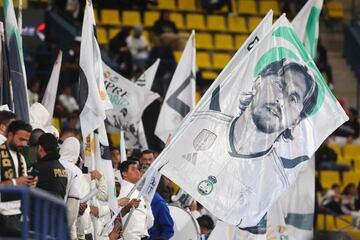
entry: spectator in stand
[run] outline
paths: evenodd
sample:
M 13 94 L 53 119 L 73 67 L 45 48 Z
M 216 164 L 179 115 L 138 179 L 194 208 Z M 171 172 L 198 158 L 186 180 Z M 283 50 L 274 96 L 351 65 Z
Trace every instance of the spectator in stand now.
M 68 115 L 69 114 L 74 113 L 74 112 L 79 110 L 79 106 L 76 100 L 72 95 L 72 92 L 70 87 L 65 87 L 62 94 L 58 97 L 59 101 L 65 109 Z
M 177 34 L 178 32 L 178 30 L 175 23 L 174 22 L 170 20 L 170 15 L 169 11 L 165 10 L 161 12 L 158 20 L 156 21 L 155 22 L 153 28 L 152 28 L 154 33 L 158 36 L 159 36 L 165 33 L 172 33 Z
M 30 85 L 30 89 L 28 89 L 28 94 L 29 104 L 30 106 L 35 103 L 39 101 L 39 95 L 41 86 L 39 81 L 32 81 Z
M 127 78 L 130 78 L 132 73 L 133 66 L 132 61 L 132 56 L 126 40 L 129 37 L 130 33 L 130 28 L 124 27 L 115 37 L 110 40 L 109 47 L 109 54 L 112 59 L 117 62 L 118 65 L 117 69 L 119 73 L 123 76 Z
M 338 157 L 336 152 L 331 148 L 328 145 L 329 141 L 330 140 L 326 139 L 315 153 L 316 167 L 317 170 L 331 170 L 346 171 L 350 170 L 350 166 L 349 165 L 336 163 Z
M 348 143 L 352 143 L 355 138 L 356 140 L 359 136 L 359 131 L 360 127 L 357 118 L 358 118 L 358 114 L 356 109 L 352 108 L 346 109 L 348 108 L 344 108 L 344 109 L 347 114 L 349 118 L 349 120 L 343 124 L 336 130 L 335 130 L 333 134 L 336 138 L 335 141 L 340 143 L 344 142 Z
M 63 165 L 59 162 L 60 156 L 58 152 L 59 149 L 57 139 L 50 133 L 45 133 L 39 138 L 37 148 L 38 162 L 35 164 L 31 173 L 34 176 L 38 176 L 39 180 L 37 186 L 37 187 L 50 193 L 62 199 L 64 199 L 68 182 L 67 178 L 68 176 L 67 172 Z
M 153 85 L 152 90 L 160 94 L 163 99 L 169 86 L 171 79 L 176 67 L 176 63 L 174 55 L 172 50 L 168 47 L 164 46 L 158 38 L 153 38 L 153 47 L 150 52 L 149 56 L 149 60 L 151 64 L 159 58 L 161 59 L 154 81 Z M 146 124 L 146 122 L 143 123 Z
M 358 196 L 357 195 L 357 191 L 354 183 L 349 183 L 344 189 L 342 193 L 341 202 L 341 211 L 345 214 L 351 215 L 353 219 L 353 223 L 356 227 L 360 227 L 360 211 L 356 209 L 356 203 L 355 205 Z
M 319 38 L 318 43 L 316 58 L 315 57 L 315 62 L 320 71 L 325 73 L 328 81 L 328 83 L 331 89 L 333 89 L 333 82 L 332 69 L 328 62 L 327 56 L 327 52 L 325 48 L 322 43 L 321 38 Z
M 155 22 L 152 30 L 153 30 L 155 36 L 153 37 L 160 41 L 162 46 L 165 47 L 169 48 L 173 50 L 182 50 L 184 47 L 184 40 L 182 36 L 178 34 L 178 30 L 174 22 L 170 20 L 170 16 L 169 12 L 165 10 L 165 11 L 161 12 L 159 19 Z M 153 42 L 156 41 L 153 38 Z
M 209 13 L 211 13 L 216 10 L 220 10 L 222 7 L 226 5 L 228 7 L 228 11 L 231 12 L 233 11 L 232 4 L 232 0 L 200 0 L 200 4 L 203 9 L 204 9 Z
M 323 198 L 322 205 L 324 208 L 325 212 L 329 212 L 330 211 L 332 213 L 341 214 L 343 213 L 341 209 L 341 198 L 342 198 L 339 184 L 333 184 L 330 190 L 328 190 L 325 194 Z
M 143 69 L 143 71 L 146 67 L 150 49 L 150 47 L 147 41 L 143 35 L 143 27 L 140 25 L 138 25 L 133 28 L 133 31 L 132 35 L 128 36 L 126 40 L 128 46 L 131 53 L 134 66 L 133 67 L 134 70 L 139 69 Z

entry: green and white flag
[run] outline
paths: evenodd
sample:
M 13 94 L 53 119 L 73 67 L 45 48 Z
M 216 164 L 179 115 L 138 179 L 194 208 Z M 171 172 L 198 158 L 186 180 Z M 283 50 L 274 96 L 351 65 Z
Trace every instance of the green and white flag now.
M 314 155 L 300 171 L 298 179 L 279 199 L 274 205 L 269 212 L 269 221 L 273 228 L 274 234 L 277 239 L 287 238 L 288 239 L 300 239 L 309 240 L 313 238 L 313 225 L 315 205 L 315 159 Z M 309 0 L 292 22 L 294 29 L 311 55 L 313 59 L 315 59 L 317 50 L 317 45 L 319 33 L 319 17 L 323 4 L 323 0 Z M 298 204 L 300 202 L 303 204 Z
M 219 219 L 249 231 L 255 226 L 258 234 L 266 232 L 266 214 L 274 203 L 296 180 L 302 167 L 310 158 L 326 137 L 348 119 L 345 113 L 327 86 L 321 74 L 285 16 L 281 16 L 253 49 L 231 72 L 226 79 L 217 79 L 214 84 L 219 81 L 217 93 L 207 93 L 179 127 L 169 146 L 165 148 L 153 164 L 154 168 L 159 169 L 161 173 L 176 183 Z M 211 109 L 211 103 L 214 98 L 218 99 L 219 108 Z
M 319 19 L 323 4 L 323 0 L 308 0 L 307 2 L 294 19 L 293 18 L 292 24 L 296 33 L 297 33 L 299 38 L 303 43 L 313 59 L 315 59 L 317 51 L 317 46 L 319 35 Z
M 29 106 L 27 90 L 27 85 L 26 74 L 23 55 L 23 51 L 20 34 L 17 23 L 13 4 L 13 0 L 4 0 L 5 29 L 6 37 L 6 42 L 8 50 L 9 65 L 13 94 L 14 108 L 17 118 L 29 123 Z

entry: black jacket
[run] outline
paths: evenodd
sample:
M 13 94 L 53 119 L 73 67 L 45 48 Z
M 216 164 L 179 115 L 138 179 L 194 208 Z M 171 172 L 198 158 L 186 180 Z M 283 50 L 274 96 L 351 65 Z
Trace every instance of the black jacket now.
M 59 161 L 60 155 L 54 152 L 50 152 L 36 163 L 33 170 L 39 178 L 38 180 L 37 187 L 63 199 L 65 195 L 66 191 L 67 181 L 67 171 Z

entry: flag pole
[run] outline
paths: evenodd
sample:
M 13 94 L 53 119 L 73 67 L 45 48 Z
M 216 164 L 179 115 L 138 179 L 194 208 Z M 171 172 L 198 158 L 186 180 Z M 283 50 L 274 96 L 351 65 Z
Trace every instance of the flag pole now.
M 91 171 L 94 171 L 96 167 L 95 158 L 94 154 L 95 154 L 93 147 L 93 143 L 95 142 L 95 135 L 93 131 L 86 140 L 87 140 L 87 147 L 89 147 L 89 150 L 91 158 Z M 91 217 L 92 223 L 93 221 L 94 239 L 96 240 L 98 239 L 97 234 L 97 221 L 95 216 L 93 214 Z M 91 191 L 95 189 L 96 187 L 96 181 L 97 180 L 93 179 L 90 184 Z M 94 205 L 97 201 L 96 200 L 96 195 L 92 197 L 92 199 Z
M 126 149 L 125 143 L 124 130 L 123 126 L 121 126 L 120 129 L 120 152 L 121 162 L 123 162 L 127 160 Z

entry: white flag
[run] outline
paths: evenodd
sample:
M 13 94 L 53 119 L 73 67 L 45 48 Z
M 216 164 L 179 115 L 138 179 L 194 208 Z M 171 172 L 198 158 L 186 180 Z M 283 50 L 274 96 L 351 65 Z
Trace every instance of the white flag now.
M 95 167 L 102 173 L 106 180 L 108 193 L 108 202 L 110 209 L 115 213 L 118 208 L 115 192 L 115 183 L 114 179 L 115 179 L 114 173 L 112 165 L 110 149 L 105 127 L 104 120 L 102 124 L 94 134 L 95 138 Z
M 150 166 L 141 178 L 136 185 L 136 188 L 141 194 L 148 202 L 151 202 L 155 193 L 161 178 L 161 173 L 156 169 L 151 166 Z
M 151 90 L 152 85 L 160 62 L 160 59 L 158 59 L 138 78 L 135 82 L 138 86 L 143 87 L 149 90 Z M 137 126 L 138 132 L 138 137 L 137 141 L 141 144 L 139 145 L 142 146 L 141 150 L 148 149 L 148 146 L 145 133 L 144 126 L 142 121 L 141 119 Z
M 80 121 L 82 134 L 84 141 L 86 162 L 87 166 L 92 166 L 101 171 L 107 182 L 108 190 L 108 202 L 111 209 L 115 212 L 117 205 L 115 194 L 114 174 L 113 172 L 111 158 L 108 141 L 106 133 L 104 121 L 106 117 L 105 111 L 113 107 L 106 92 L 104 83 L 101 56 L 99 47 L 95 35 L 95 23 L 91 1 L 87 1 L 85 7 L 80 50 L 80 70 L 79 79 L 80 83 L 79 90 Z M 91 159 L 91 165 L 89 162 Z
M 56 100 L 56 96 L 57 92 L 60 73 L 62 60 L 62 51 L 60 50 L 54 64 L 52 72 L 47 86 L 42 100 L 42 105 L 48 110 L 49 114 L 49 120 L 52 121 L 54 110 Z
M 91 133 L 100 126 L 101 126 L 106 117 L 105 111 L 112 107 L 109 99 L 105 90 L 103 78 L 102 63 L 100 51 L 95 35 L 95 23 L 91 1 L 87 1 L 84 13 L 84 17 L 82 31 L 80 53 L 80 71 L 79 76 L 80 82 L 79 91 L 80 121 L 82 133 L 84 139 Z
M 155 135 L 161 139 L 165 143 L 169 135 L 173 135 L 173 134 L 183 119 L 195 105 L 195 78 L 196 74 L 195 69 L 196 61 L 195 36 L 195 32 L 193 31 L 189 38 L 174 74 L 167 92 L 160 112 L 155 130 Z
M 176 183 L 219 219 L 242 228 L 254 227 L 262 220 L 267 220 L 265 215 L 273 204 L 295 181 L 301 168 L 329 134 L 346 120 L 347 116 L 329 89 L 313 61 L 298 38 L 286 17 L 282 16 L 252 50 L 238 65 L 225 80 L 218 85 L 219 110 L 210 110 L 212 97 L 203 98 L 192 113 L 181 124 L 170 144 L 160 155 L 153 164 L 156 169 Z M 211 93 L 205 96 L 215 96 Z
M 135 82 L 138 86 L 147 88 L 147 89 L 151 90 L 153 82 L 155 78 L 156 73 L 160 62 L 160 59 L 158 59 L 141 75 Z
M 297 33 L 300 40 L 302 41 L 306 48 L 310 53 L 313 59 L 315 59 L 317 51 L 317 44 L 319 36 L 319 19 L 323 4 L 323 0 L 308 0 L 307 2 L 294 19 L 293 18 L 292 24 L 296 33 Z
M 276 238 L 281 239 L 285 237 L 289 239 L 313 239 L 313 225 L 315 205 L 314 199 L 315 187 L 315 160 L 313 156 L 299 173 L 299 176 L 294 185 L 289 188 L 280 198 L 269 211 L 269 221 L 273 227 Z M 294 29 L 310 54 L 314 60 L 315 59 L 317 50 L 317 44 L 319 32 L 319 17 L 323 4 L 323 0 L 309 0 L 292 22 Z M 300 202 L 303 204 L 298 204 Z
M 118 74 L 104 63 L 103 62 L 104 77 L 106 90 L 109 96 L 110 100 L 114 107 L 113 109 L 106 111 L 107 119 L 111 125 L 117 128 L 123 127 L 126 143 L 126 147 L 143 149 L 140 142 L 138 141 L 139 137 L 137 126 L 146 107 L 152 102 L 159 97 L 159 95 L 145 88 L 137 86 L 136 84 Z
M 270 210 L 268 214 L 268 221 L 273 227 L 277 239 L 285 239 L 294 240 L 298 239 L 307 240 L 313 239 L 313 226 L 315 202 L 315 158 L 313 156 L 306 165 L 305 163 L 299 173 L 299 176 L 295 183 L 283 194 Z

